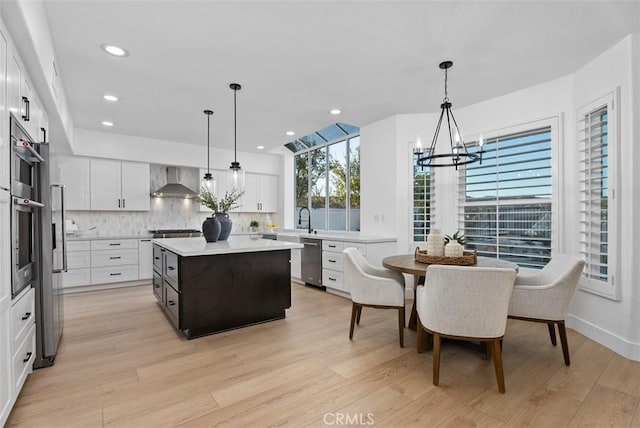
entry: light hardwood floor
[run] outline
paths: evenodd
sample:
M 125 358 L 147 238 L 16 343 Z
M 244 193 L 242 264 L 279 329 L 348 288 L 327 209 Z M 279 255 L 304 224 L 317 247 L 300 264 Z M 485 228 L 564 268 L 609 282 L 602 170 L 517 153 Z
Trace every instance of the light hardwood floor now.
M 630 361 L 569 329 L 572 366 L 564 367 L 561 349 L 550 346 L 546 325 L 510 320 L 504 342 L 505 395 L 498 394 L 492 364 L 478 353 L 454 344 L 444 344 L 439 387 L 431 385 L 432 353 L 415 353 L 415 332 L 405 329 L 405 348 L 398 347 L 396 311 L 365 308 L 353 341 L 348 341 L 351 301 L 292 283 L 293 304 L 285 319 L 188 341 L 176 334 L 152 296 L 151 285 L 69 295 L 65 296 L 65 333 L 55 366 L 35 371 L 28 379 L 9 420 L 8 426 L 60 427 L 223 426 L 344 426 L 345 422 L 361 426 L 529 427 L 640 427 L 640 363 Z

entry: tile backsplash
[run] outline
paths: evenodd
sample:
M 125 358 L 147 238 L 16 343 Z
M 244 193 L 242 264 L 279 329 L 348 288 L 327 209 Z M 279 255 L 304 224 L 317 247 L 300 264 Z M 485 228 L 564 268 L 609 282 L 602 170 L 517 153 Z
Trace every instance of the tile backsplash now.
M 150 211 L 141 212 L 127 211 L 67 211 L 67 219 L 75 222 L 80 230 L 88 230 L 95 227 L 90 234 L 97 236 L 133 236 L 147 233 L 151 229 L 196 229 L 201 230 L 203 221 L 211 214 L 206 212 L 200 212 L 200 206 L 196 200 L 177 198 L 165 198 L 151 197 Z M 262 213 L 229 213 L 233 223 L 232 233 L 238 234 L 251 232 L 249 225 L 252 220 L 257 220 L 262 228 L 268 223 L 272 221 L 273 215 Z M 157 165 L 151 165 L 151 190 L 155 190 L 166 184 L 166 167 Z M 181 182 L 188 187 L 197 191 L 199 187 L 198 170 L 194 168 L 181 168 Z

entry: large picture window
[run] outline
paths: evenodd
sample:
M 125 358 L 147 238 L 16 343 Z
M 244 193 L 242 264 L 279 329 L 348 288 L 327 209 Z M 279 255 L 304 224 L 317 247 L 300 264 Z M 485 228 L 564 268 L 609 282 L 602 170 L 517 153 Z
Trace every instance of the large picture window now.
M 614 100 L 612 93 L 579 110 L 577 114 L 580 169 L 580 245 L 581 253 L 585 260 L 584 279 L 581 283 L 581 288 L 613 299 L 619 298 L 615 282 L 615 267 L 612 263 L 616 260 L 615 253 L 615 239 L 617 222 L 609 219 L 615 219 L 615 170 L 615 115 L 613 111 Z
M 314 229 L 327 230 L 360 231 L 360 135 L 351 135 L 347 138 L 295 155 L 296 193 L 296 228 L 308 228 L 306 212 L 300 216 L 300 210 L 304 207 L 309 207 L 311 214 L 311 224 Z
M 460 169 L 459 192 L 459 228 L 464 231 L 468 247 L 477 249 L 479 255 L 509 260 L 523 267 L 540 268 L 547 264 L 551 256 L 552 202 L 552 134 L 551 125 L 509 134 L 488 139 L 484 142 L 482 163 L 476 162 Z M 469 148 L 471 152 L 479 150 L 476 143 Z

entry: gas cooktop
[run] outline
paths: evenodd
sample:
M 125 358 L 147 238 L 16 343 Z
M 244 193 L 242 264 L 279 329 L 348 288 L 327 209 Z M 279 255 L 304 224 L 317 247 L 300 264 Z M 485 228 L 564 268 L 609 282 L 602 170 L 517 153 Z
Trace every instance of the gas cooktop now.
M 198 237 L 202 235 L 200 230 L 194 229 L 157 229 L 155 230 L 149 230 L 150 233 L 152 233 L 154 238 L 162 238 L 185 237 Z

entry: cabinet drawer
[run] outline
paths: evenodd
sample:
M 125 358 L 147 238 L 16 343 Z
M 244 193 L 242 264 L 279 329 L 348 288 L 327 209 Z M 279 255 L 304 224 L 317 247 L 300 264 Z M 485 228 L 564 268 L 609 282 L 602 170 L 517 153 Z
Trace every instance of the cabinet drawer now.
M 138 264 L 138 249 L 124 249 L 122 250 L 114 250 L 92 251 L 91 254 L 91 266 L 94 267 L 129 265 Z
M 123 240 L 91 240 L 91 250 L 103 250 L 126 249 L 138 249 L 138 239 L 125 239 Z
M 162 303 L 163 299 L 163 293 L 162 278 L 160 274 L 154 270 L 153 273 L 153 278 L 152 282 L 153 286 L 153 291 L 154 295 L 159 302 Z
M 323 251 L 322 258 L 322 268 L 340 271 L 344 270 L 343 269 L 343 253 L 338 253 L 327 251 Z
M 156 245 L 153 245 L 153 265 L 155 269 L 161 272 L 162 270 L 162 252 L 163 254 L 162 248 Z
M 87 285 L 91 284 L 91 268 L 84 268 L 82 269 L 71 269 L 64 273 L 63 274 L 63 288 Z
M 325 251 L 332 251 L 339 252 L 343 251 L 344 247 L 343 242 L 339 241 L 322 240 L 322 249 Z
M 129 265 L 127 266 L 101 267 L 93 268 L 91 270 L 91 284 L 97 284 L 130 281 L 134 281 L 138 279 L 138 265 Z
M 26 337 L 13 355 L 13 373 L 14 387 L 16 391 L 20 391 L 21 388 L 28 374 L 32 372 L 32 368 L 35 357 L 35 325 L 27 332 Z
M 344 249 L 352 247 L 357 249 L 360 253 L 362 256 L 366 258 L 367 254 L 367 245 L 363 243 L 348 242 L 344 242 L 343 245 L 344 245 Z
M 88 251 L 83 251 L 81 252 L 69 252 L 67 255 L 68 269 L 72 269 L 87 268 L 91 267 L 91 253 Z
M 35 291 L 32 287 L 28 292 L 21 297 L 18 301 L 14 303 L 11 309 L 11 327 L 12 349 L 16 349 L 24 340 L 30 330 L 35 324 L 35 315 L 34 311 L 35 307 Z
M 344 290 L 343 281 L 343 276 L 342 272 L 335 271 L 326 269 L 323 269 L 322 276 L 322 281 L 324 286 L 340 290 Z
M 67 241 L 67 252 L 89 251 L 91 248 L 91 241 Z
M 165 259 L 163 277 L 164 275 L 164 279 L 176 288 L 178 288 L 178 279 L 179 275 L 178 266 L 178 257 L 176 254 L 169 251 L 164 252 Z
M 166 304 L 165 309 L 166 307 L 167 312 L 177 328 L 179 328 L 179 293 L 175 290 L 169 284 L 165 283 L 164 285 Z

